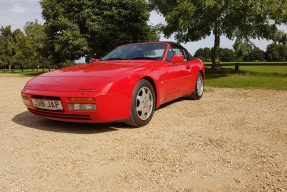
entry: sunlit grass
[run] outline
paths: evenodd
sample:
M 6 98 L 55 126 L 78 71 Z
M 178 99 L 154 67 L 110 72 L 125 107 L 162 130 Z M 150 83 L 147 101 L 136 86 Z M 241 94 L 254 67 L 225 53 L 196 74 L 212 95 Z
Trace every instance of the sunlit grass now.
M 217 75 L 207 74 L 206 86 L 216 87 L 227 88 L 235 88 L 256 89 L 262 89 L 283 90 L 287 90 L 287 78 L 278 76 L 279 77 L 273 76 L 264 76 L 248 74 L 231 74 L 223 76 L 219 75 Z
M 216 87 L 234 88 L 255 89 L 262 89 L 283 90 L 287 90 L 287 66 L 240 66 L 239 73 L 235 73 L 233 67 L 225 67 L 222 71 L 215 73 L 208 69 L 206 71 L 207 77 L 206 84 L 207 86 Z
M 269 75 L 277 75 L 282 76 L 286 75 L 287 77 L 287 66 L 255 66 L 240 66 L 239 69 L 240 72 L 253 73 L 259 73 Z

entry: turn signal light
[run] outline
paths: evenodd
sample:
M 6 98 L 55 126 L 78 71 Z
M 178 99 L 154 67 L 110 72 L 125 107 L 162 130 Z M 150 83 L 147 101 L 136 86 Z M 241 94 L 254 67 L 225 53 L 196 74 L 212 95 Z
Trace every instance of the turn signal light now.
M 82 97 L 84 98 L 80 97 L 68 97 L 68 99 L 67 97 L 68 101 L 95 101 L 95 98 L 86 98 Z
M 25 98 L 28 98 L 28 94 L 24 93 L 21 93 L 21 96 Z

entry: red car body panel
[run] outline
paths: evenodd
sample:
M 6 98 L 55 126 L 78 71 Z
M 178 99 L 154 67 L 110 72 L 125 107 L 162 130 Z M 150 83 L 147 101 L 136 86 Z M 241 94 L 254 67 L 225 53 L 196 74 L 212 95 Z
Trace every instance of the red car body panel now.
M 40 75 L 27 82 L 22 91 L 22 97 L 29 111 L 39 116 L 50 119 L 63 121 L 76 122 L 104 122 L 123 121 L 129 118 L 132 96 L 134 90 L 138 82 L 142 79 L 146 79 L 150 81 L 154 88 L 156 95 L 156 105 L 157 109 L 162 104 L 183 96 L 190 94 L 194 91 L 198 73 L 202 73 L 205 78 L 204 65 L 201 60 L 196 58 L 192 60 L 176 62 L 166 61 L 167 51 L 171 44 L 167 42 L 159 42 L 167 45 L 162 60 L 125 60 L 95 61 L 90 64 L 81 65 L 60 69 Z M 76 111 L 70 109 L 69 104 L 75 102 L 68 99 L 71 98 L 94 98 L 94 101 L 79 101 L 76 103 L 96 103 L 96 111 Z M 60 101 L 64 110 L 51 110 L 41 109 L 35 106 L 31 100 L 37 98 L 43 100 L 53 100 Z

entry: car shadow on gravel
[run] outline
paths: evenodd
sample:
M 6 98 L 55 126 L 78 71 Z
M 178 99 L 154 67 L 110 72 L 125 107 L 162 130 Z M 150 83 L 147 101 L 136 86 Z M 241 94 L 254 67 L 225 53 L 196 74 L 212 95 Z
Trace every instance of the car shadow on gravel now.
M 13 122 L 19 125 L 30 128 L 46 131 L 54 132 L 58 132 L 78 134 L 89 134 L 102 133 L 107 132 L 116 131 L 120 129 L 135 129 L 138 127 L 133 127 L 120 122 L 110 123 L 86 123 L 66 122 L 56 121 L 43 118 L 37 116 L 33 114 L 28 111 L 25 111 L 14 116 L 12 119 Z M 158 110 L 161 110 L 175 103 L 181 102 L 187 99 L 185 98 L 178 98 L 178 99 L 171 101 L 160 106 L 155 112 Z
M 121 128 L 125 128 L 127 127 L 125 124 L 121 123 L 102 123 L 104 124 L 98 123 L 75 123 L 67 122 L 55 121 L 42 118 L 39 117 L 34 115 L 27 111 L 21 113 L 16 115 L 12 120 L 14 122 L 19 125 L 24 126 L 30 128 L 37 129 L 45 131 L 58 132 L 68 133 L 79 134 L 89 134 L 102 133 L 107 132 L 116 131 Z
M 160 110 L 170 106 L 176 103 L 178 103 L 188 100 L 187 98 L 183 97 L 176 99 L 168 102 L 161 105 L 160 106 L 160 107 L 155 110 Z

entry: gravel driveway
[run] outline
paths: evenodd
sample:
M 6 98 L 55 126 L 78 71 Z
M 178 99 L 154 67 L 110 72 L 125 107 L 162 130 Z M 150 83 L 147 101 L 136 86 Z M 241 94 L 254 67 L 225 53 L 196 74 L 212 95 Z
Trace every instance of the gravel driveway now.
M 31 77 L 25 77 L 0 74 L 1 109 L 0 114 L 0 129 L 1 133 L 0 148 L 0 191 L 23 191 L 27 192 L 52 191 L 200 191 L 287 191 L 287 91 L 226 89 L 209 87 L 200 101 L 192 101 L 181 99 L 163 106 L 156 111 L 151 122 L 146 127 L 130 129 L 125 124 L 81 124 L 50 121 L 34 116 L 27 111 L 21 99 L 20 90 Z

